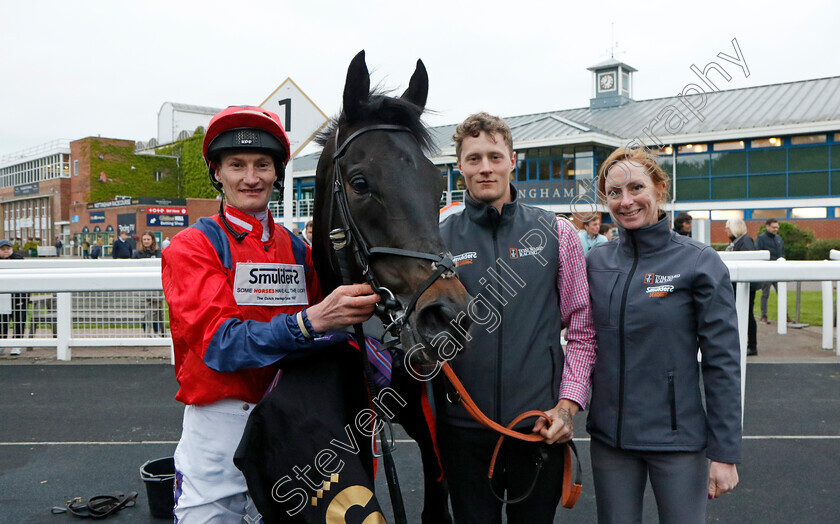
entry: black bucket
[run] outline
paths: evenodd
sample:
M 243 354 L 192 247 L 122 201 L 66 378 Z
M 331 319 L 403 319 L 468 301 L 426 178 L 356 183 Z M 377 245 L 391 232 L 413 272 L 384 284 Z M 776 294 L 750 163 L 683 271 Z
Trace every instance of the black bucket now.
M 145 483 L 150 511 L 153 517 L 173 519 L 174 497 L 175 468 L 173 456 L 147 461 L 140 469 L 141 477 Z

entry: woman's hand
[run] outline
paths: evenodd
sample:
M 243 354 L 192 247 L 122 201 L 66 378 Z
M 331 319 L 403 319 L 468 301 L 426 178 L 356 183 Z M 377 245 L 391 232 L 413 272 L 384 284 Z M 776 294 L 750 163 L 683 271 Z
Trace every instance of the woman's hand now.
M 709 481 L 709 487 L 708 491 L 710 499 L 717 498 L 721 495 L 730 491 L 736 487 L 739 481 L 737 470 L 735 464 L 729 464 L 712 461 L 710 466 Z

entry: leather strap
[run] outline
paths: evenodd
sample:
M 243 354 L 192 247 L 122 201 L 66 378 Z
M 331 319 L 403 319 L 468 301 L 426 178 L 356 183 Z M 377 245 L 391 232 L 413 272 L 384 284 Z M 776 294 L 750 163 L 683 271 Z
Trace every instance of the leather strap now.
M 500 434 L 492 456 L 488 471 L 488 478 L 491 482 L 491 490 L 495 496 L 505 503 L 515 503 L 528 497 L 535 486 L 537 477 L 542 467 L 542 460 L 535 465 L 537 469 L 530 487 L 522 496 L 507 501 L 494 492 L 492 485 L 492 480 L 496 462 L 502 443 L 506 437 L 511 437 L 519 440 L 533 442 L 544 442 L 542 435 L 534 433 L 526 434 L 512 429 L 523 420 L 534 417 L 543 418 L 550 425 L 552 420 L 544 411 L 530 410 L 519 415 L 505 427 L 492 420 L 484 414 L 471 398 L 447 361 L 441 367 L 458 395 L 463 406 L 474 419 L 487 428 Z M 564 467 L 561 500 L 563 507 L 570 509 L 576 504 L 582 489 L 581 477 L 582 471 L 579 457 L 573 441 L 569 441 L 564 444 Z M 572 478 L 572 451 L 576 459 L 576 469 L 574 482 Z
M 133 491 L 126 495 L 121 492 L 117 492 L 111 495 L 103 495 L 91 497 L 87 502 L 83 502 L 79 497 L 73 500 L 67 501 L 64 507 L 55 506 L 50 510 L 54 514 L 67 512 L 76 517 L 81 518 L 103 519 L 127 507 L 135 506 L 138 493 Z

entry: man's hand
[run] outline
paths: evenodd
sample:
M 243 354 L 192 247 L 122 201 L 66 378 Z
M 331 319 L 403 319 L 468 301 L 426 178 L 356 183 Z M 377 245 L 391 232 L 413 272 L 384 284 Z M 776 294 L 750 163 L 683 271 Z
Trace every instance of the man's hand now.
M 351 325 L 363 322 L 372 316 L 375 304 L 380 300 L 379 295 L 375 294 L 369 284 L 353 284 L 338 287 L 318 304 L 307 308 L 306 313 L 314 332 L 322 333 L 328 330 L 339 330 Z
M 735 488 L 739 481 L 736 465 L 723 463 L 712 461 L 710 466 L 709 483 L 709 498 L 717 498 L 721 495 L 730 491 Z
M 574 424 L 574 416 L 580 408 L 574 401 L 566 399 L 561 399 L 555 407 L 545 412 L 551 419 L 551 423 L 549 427 L 543 418 L 539 418 L 531 431 L 538 432 L 545 438 L 546 443 L 551 444 L 558 442 L 565 442 L 571 440 L 573 436 Z

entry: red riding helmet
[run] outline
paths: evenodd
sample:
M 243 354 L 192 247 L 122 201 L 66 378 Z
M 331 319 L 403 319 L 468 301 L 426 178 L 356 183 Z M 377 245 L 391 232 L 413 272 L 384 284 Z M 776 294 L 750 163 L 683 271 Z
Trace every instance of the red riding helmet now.
M 281 123 L 278 115 L 259 107 L 249 106 L 230 106 L 213 117 L 209 123 L 203 144 L 203 156 L 209 168 L 209 175 L 213 186 L 220 192 L 222 187 L 214 176 L 215 171 L 213 164 L 219 161 L 221 154 L 227 150 L 252 150 L 269 154 L 275 159 L 275 168 L 278 175 L 274 185 L 277 189 L 282 191 L 285 165 L 290 157 L 290 142 L 288 136 Z

